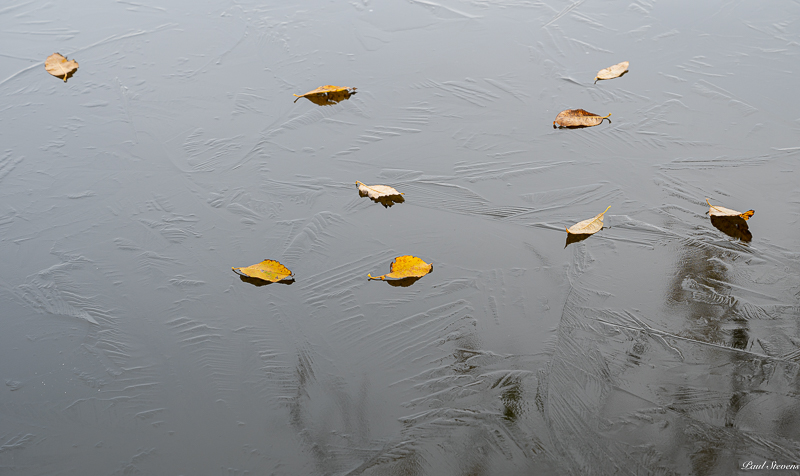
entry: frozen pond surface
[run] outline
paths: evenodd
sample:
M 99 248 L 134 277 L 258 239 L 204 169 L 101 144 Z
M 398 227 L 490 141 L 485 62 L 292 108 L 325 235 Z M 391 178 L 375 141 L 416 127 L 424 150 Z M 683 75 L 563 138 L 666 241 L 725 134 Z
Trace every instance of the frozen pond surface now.
M 796 172 L 800 151 L 800 2 L 726 2 L 456 0 L 267 2 L 222 0 L 57 2 L 14 0 L 0 11 L 0 475 L 518 475 L 547 474 L 598 475 L 743 474 L 746 462 L 800 464 L 800 189 Z M 296 274 L 293 285 L 252 286 L 230 270 L 267 258 L 279 260 Z M 386 273 L 393 258 L 409 253 L 434 264 L 433 273 L 404 288 L 365 277 Z M 595 128 L 553 129 L 557 112 L 574 107 L 612 117 Z M 705 199 L 727 208 L 756 211 L 747 231 L 710 222 Z M 350 99 L 324 107 L 294 96 L 326 84 L 359 88 Z M 387 208 L 358 195 L 355 181 L 394 186 L 406 200 Z M 603 231 L 565 247 L 566 227 L 608 208 Z M 67 84 L 46 73 L 42 61 L 55 51 L 81 63 Z M 592 84 L 596 71 L 627 59 L 631 69 L 624 77 Z

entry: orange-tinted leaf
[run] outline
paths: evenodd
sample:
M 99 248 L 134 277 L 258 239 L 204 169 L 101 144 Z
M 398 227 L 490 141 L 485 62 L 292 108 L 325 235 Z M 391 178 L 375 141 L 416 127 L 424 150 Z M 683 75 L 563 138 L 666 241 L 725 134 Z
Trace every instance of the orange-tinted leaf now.
M 422 277 L 432 271 L 432 264 L 427 263 L 417 257 L 406 255 L 395 258 L 390 267 L 390 273 L 380 276 L 373 277 L 368 273 L 368 279 L 379 279 L 384 280 L 387 278 L 393 279 L 416 278 Z
M 629 62 L 625 61 L 601 70 L 600 70 L 595 78 L 595 84 L 597 80 L 604 80 L 611 79 L 619 77 L 628 71 Z
M 754 210 L 750 210 L 746 212 L 742 213 L 734 210 L 722 207 L 716 206 L 711 205 L 707 198 L 706 201 L 710 208 L 708 212 L 709 216 L 738 216 L 746 220 L 747 220 L 754 215 Z
M 553 123 L 554 127 L 557 125 L 563 127 L 572 128 L 598 126 L 604 119 L 608 118 L 611 114 L 604 116 L 599 116 L 582 109 L 573 109 L 571 110 L 565 110 L 559 113 Z
M 238 268 L 232 268 L 233 271 L 242 276 L 252 278 L 260 279 L 269 282 L 278 282 L 293 276 L 293 273 L 287 268 L 277 261 L 273 260 L 265 260 L 260 263 L 246 267 Z
M 75 60 L 68 60 L 63 56 L 58 53 L 54 53 L 47 58 L 45 62 L 45 69 L 52 75 L 61 78 L 66 82 L 68 78 L 72 76 L 79 66 Z
M 566 229 L 567 232 L 571 234 L 582 235 L 589 235 L 595 233 L 603 228 L 603 217 L 604 215 L 610 207 L 610 205 L 605 211 L 590 219 L 584 220 Z
M 356 93 L 356 87 L 342 87 L 330 85 L 325 85 L 302 95 L 298 95 L 294 94 L 297 98 L 295 102 L 300 98 L 304 97 L 318 105 L 322 106 L 335 104 L 343 100 L 349 99 L 350 96 Z

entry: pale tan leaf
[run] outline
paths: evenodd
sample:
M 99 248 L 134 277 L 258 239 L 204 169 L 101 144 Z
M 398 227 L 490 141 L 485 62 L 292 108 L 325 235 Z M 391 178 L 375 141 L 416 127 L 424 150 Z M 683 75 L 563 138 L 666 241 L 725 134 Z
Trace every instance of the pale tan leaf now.
M 610 207 L 610 205 L 605 211 L 590 219 L 584 220 L 566 229 L 567 232 L 571 234 L 582 235 L 587 235 L 595 233 L 603 228 L 603 217 L 604 215 Z
M 595 81 L 600 80 L 604 80 L 616 78 L 628 71 L 629 62 L 627 61 L 622 62 L 604 69 L 600 70 L 597 74 Z
M 747 220 L 754 215 L 754 210 L 750 210 L 744 213 L 734 210 L 722 207 L 716 206 L 711 205 L 707 198 L 706 201 L 710 208 L 708 212 L 709 216 L 737 216 Z
M 369 196 L 371 199 L 376 200 L 380 198 L 386 197 L 404 195 L 392 187 L 384 185 L 366 185 L 360 181 L 356 181 L 356 184 L 360 193 L 364 196 Z
M 565 110 L 559 113 L 553 123 L 554 127 L 557 125 L 563 127 L 572 128 L 598 126 L 602 121 L 610 116 L 610 112 L 607 116 L 599 116 L 582 109 L 573 109 L 571 110 Z
M 78 69 L 79 65 L 75 60 L 68 60 L 63 56 L 58 53 L 54 53 L 47 58 L 45 62 L 45 67 L 48 73 L 54 76 L 61 78 L 66 82 L 68 78 Z

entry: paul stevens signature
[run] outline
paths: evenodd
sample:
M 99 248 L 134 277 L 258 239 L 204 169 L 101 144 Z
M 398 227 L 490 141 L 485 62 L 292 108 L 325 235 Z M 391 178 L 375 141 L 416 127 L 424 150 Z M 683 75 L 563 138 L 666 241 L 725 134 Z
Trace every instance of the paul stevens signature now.
M 796 470 L 800 469 L 800 464 L 781 464 L 775 461 L 770 462 L 766 461 L 762 463 L 756 463 L 752 461 L 748 461 L 743 463 L 741 469 L 744 470 Z

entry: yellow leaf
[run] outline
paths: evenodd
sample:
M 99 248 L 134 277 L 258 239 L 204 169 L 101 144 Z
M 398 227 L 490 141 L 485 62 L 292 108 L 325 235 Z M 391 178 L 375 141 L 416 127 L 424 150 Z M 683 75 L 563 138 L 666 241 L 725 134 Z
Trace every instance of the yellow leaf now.
M 594 234 L 595 233 L 603 228 L 603 217 L 604 215 L 610 207 L 610 205 L 605 211 L 590 219 L 584 220 L 566 229 L 567 232 L 571 234 L 586 235 Z
M 260 263 L 246 267 L 238 268 L 232 268 L 233 271 L 242 276 L 259 279 L 269 282 L 277 282 L 293 276 L 293 273 L 287 268 L 277 261 L 273 260 L 265 260 Z
M 599 80 L 604 80 L 616 78 L 621 76 L 628 71 L 629 62 L 625 61 L 599 71 L 595 79 L 595 84 Z
M 390 267 L 390 273 L 380 276 L 373 277 L 368 273 L 368 279 L 379 279 L 384 280 L 387 278 L 395 279 L 414 278 L 419 278 L 431 272 L 433 266 L 417 257 L 407 255 L 396 258 Z
M 599 116 L 582 109 L 574 109 L 570 110 L 565 110 L 559 113 L 553 123 L 554 129 L 556 125 L 569 128 L 576 128 L 589 127 L 599 125 L 602 121 L 610 116 L 610 112 L 607 116 Z
M 330 85 L 325 85 L 302 95 L 293 95 L 297 97 L 294 102 L 298 99 L 304 97 L 318 105 L 323 106 L 335 104 L 343 100 L 349 99 L 351 95 L 355 94 L 357 88 L 353 87 L 342 87 Z
M 63 56 L 58 53 L 54 53 L 47 58 L 45 62 L 45 69 L 52 75 L 61 78 L 66 82 L 68 78 L 72 76 L 79 66 L 75 60 L 68 60 Z
M 707 198 L 706 201 L 710 208 L 708 212 L 709 216 L 737 216 L 747 220 L 754 215 L 754 210 L 750 210 L 746 212 L 742 213 L 731 209 L 711 205 Z

